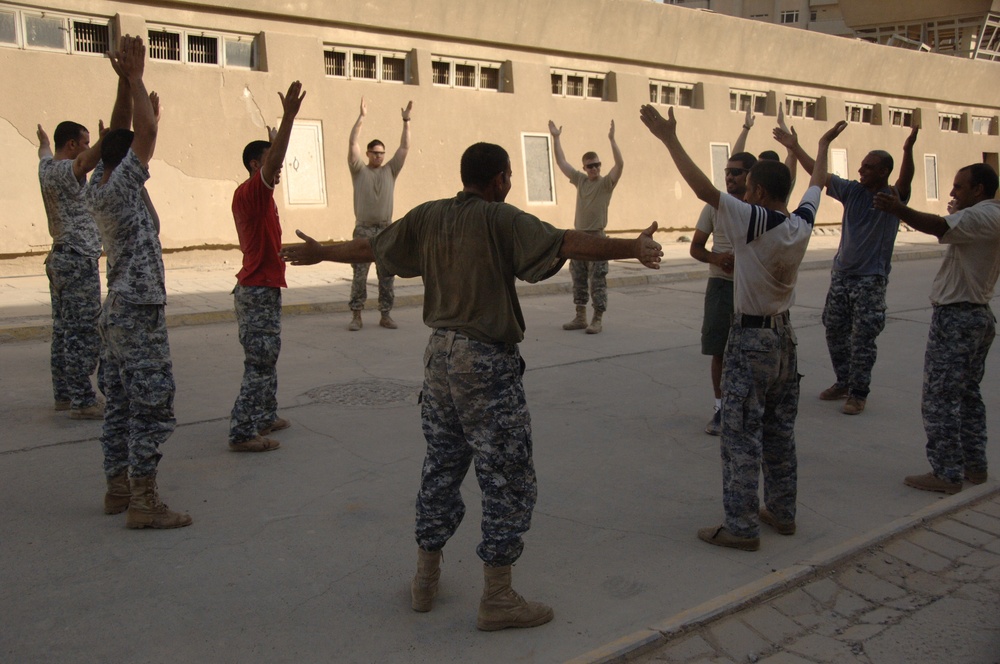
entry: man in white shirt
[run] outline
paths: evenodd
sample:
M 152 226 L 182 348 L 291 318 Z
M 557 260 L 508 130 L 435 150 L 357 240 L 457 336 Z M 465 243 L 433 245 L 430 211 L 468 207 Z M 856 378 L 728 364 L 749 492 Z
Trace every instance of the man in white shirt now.
M 722 378 L 722 449 L 725 522 L 720 526 L 700 529 L 697 536 L 710 544 L 751 551 L 759 550 L 759 525 L 762 520 L 783 535 L 794 535 L 797 483 L 794 429 L 799 393 L 795 335 L 789 319 L 798 269 L 810 238 L 826 173 L 828 145 L 846 128 L 846 122 L 839 122 L 822 136 L 809 188 L 797 209 L 789 214 L 786 202 L 792 178 L 785 164 L 760 160 L 748 173 L 745 202 L 719 191 L 691 159 L 678 141 L 672 107 L 665 120 L 652 105 L 644 105 L 640 112 L 643 123 L 666 145 L 681 175 L 700 199 L 718 210 L 716 232 L 725 235 L 733 247 L 735 312 L 725 354 Z M 764 470 L 764 509 L 759 509 L 758 476 Z

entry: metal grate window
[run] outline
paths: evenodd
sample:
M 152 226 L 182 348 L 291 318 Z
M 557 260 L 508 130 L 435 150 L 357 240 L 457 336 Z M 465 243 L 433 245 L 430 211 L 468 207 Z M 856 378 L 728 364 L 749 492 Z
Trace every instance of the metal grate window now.
M 405 58 L 382 56 L 382 80 L 386 81 L 405 82 Z
M 198 64 L 219 64 L 219 51 L 218 38 L 212 36 L 188 35 L 187 39 L 188 55 L 188 62 Z
M 848 103 L 845 106 L 845 119 L 849 122 L 867 124 L 872 124 L 873 118 L 873 106 L 868 104 Z
M 347 62 L 347 54 L 342 52 L 330 51 L 326 51 L 324 54 L 325 72 L 327 76 L 346 77 L 347 73 L 346 60 Z
M 893 126 L 906 127 L 911 127 L 913 119 L 913 111 L 907 109 L 895 108 L 889 107 L 890 124 Z
M 351 70 L 353 78 L 377 80 L 377 55 L 360 54 L 354 53 L 352 59 L 352 63 Z
M 750 108 L 755 113 L 763 114 L 766 110 L 767 94 L 762 92 L 737 90 L 730 90 L 730 107 L 732 111 L 746 112 Z
M 150 31 L 148 34 L 148 52 L 150 59 L 181 62 L 181 49 L 180 34 L 165 31 L 157 32 Z
M 455 83 L 456 87 L 476 88 L 476 83 L 475 66 L 466 64 L 455 64 Z
M 657 103 L 665 105 L 674 105 L 688 107 L 693 107 L 693 85 L 683 83 L 656 81 L 650 81 L 650 99 L 651 103 Z
M 104 54 L 110 50 L 109 28 L 107 24 L 98 24 L 73 21 L 73 51 L 79 53 Z
M 479 88 L 484 89 L 495 90 L 499 91 L 500 87 L 500 69 L 496 67 L 482 66 L 480 68 L 480 81 Z
M 450 85 L 451 80 L 450 78 L 451 68 L 449 62 L 436 61 L 432 63 L 432 80 L 433 84 L 442 85 Z

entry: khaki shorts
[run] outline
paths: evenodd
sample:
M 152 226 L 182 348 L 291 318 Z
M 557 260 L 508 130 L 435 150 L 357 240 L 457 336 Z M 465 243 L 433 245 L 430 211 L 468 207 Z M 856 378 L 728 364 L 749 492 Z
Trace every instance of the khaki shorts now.
M 706 355 L 719 356 L 723 355 L 726 347 L 734 309 L 734 285 L 733 281 L 717 277 L 709 277 L 706 287 L 704 309 L 704 315 L 701 338 L 702 354 Z

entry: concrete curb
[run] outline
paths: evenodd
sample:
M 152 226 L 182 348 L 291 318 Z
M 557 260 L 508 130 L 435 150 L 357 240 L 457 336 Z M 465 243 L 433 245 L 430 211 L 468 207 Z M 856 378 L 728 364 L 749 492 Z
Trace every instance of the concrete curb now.
M 993 481 L 941 499 L 909 515 L 847 540 L 841 544 L 816 553 L 805 560 L 672 616 L 661 622 L 628 635 L 567 661 L 567 664 L 614 664 L 626 662 L 630 658 L 664 645 L 670 640 L 761 601 L 768 599 L 825 573 L 834 567 L 870 548 L 907 533 L 935 519 L 948 515 L 1000 493 L 1000 487 Z
M 607 282 L 608 288 L 618 288 L 699 280 L 707 278 L 707 271 L 702 264 L 693 264 L 690 269 L 681 268 L 665 271 L 616 276 L 609 276 Z M 229 309 L 166 315 L 168 328 L 235 321 L 235 312 Z M 0 343 L 47 340 L 51 337 L 51 324 L 8 325 L 0 326 Z M 283 315 L 290 316 L 327 313 L 341 313 L 349 311 L 348 300 L 283 305 L 282 309 Z M 573 292 L 571 282 L 518 283 L 518 296 L 525 297 Z M 910 250 L 894 253 L 893 261 L 929 259 L 943 256 L 943 248 L 934 248 Z M 423 294 L 402 294 L 395 297 L 394 307 L 423 306 Z M 799 270 L 830 269 L 830 259 L 815 259 L 811 260 L 806 257 Z

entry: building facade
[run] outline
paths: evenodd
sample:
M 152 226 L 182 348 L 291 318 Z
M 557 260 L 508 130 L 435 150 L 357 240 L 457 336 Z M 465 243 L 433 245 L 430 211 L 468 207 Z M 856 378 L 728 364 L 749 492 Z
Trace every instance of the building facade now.
M 117 82 L 103 52 L 118 34 L 142 34 L 148 41 L 147 87 L 161 94 L 163 116 L 148 187 L 159 212 L 164 248 L 236 245 L 230 206 L 233 189 L 247 176 L 240 159 L 243 146 L 277 124 L 281 107 L 278 94 L 297 78 L 306 90 L 276 198 L 288 242 L 297 227 L 319 238 L 349 239 L 354 224 L 346 142 L 363 96 L 370 108 L 361 139 L 380 138 L 392 152 L 401 133 L 400 108 L 414 101 L 410 154 L 396 187 L 396 217 L 424 200 L 450 196 L 461 188 L 457 163 L 466 146 L 481 140 L 502 144 L 511 154 L 515 186 L 507 200 L 560 227 L 572 227 L 575 191 L 554 166 L 547 121 L 564 126 L 563 144 L 572 163 L 590 149 L 609 161 L 608 126 L 614 120 L 626 167 L 610 209 L 610 232 L 631 232 L 657 220 L 665 228 L 692 229 L 701 205 L 675 171 L 665 150 L 640 123 L 637 110 L 643 102 L 675 107 L 682 139 L 698 163 L 721 182 L 721 172 L 750 104 L 759 117 L 748 143 L 749 150 L 781 149 L 769 135 L 780 107 L 809 150 L 831 123 L 847 117 L 853 124 L 836 143 L 831 165 L 850 178 L 869 149 L 886 149 L 898 157 L 911 125 L 920 124 L 913 206 L 944 213 L 953 172 L 970 162 L 998 163 L 1000 99 L 996 64 L 898 49 L 638 0 L 515 0 L 505 3 L 398 0 L 352 2 L 243 0 L 239 5 L 179 0 L 138 4 L 100 0 L 44 0 L 31 4 L 0 2 L 0 144 L 4 152 L 0 256 L 45 251 L 49 243 L 37 179 L 35 126 L 40 123 L 51 133 L 58 121 L 72 118 L 96 131 L 97 119 L 109 117 Z M 841 206 L 830 202 L 821 208 L 819 223 L 838 223 Z M 801 176 L 793 197 L 801 195 L 807 179 Z

